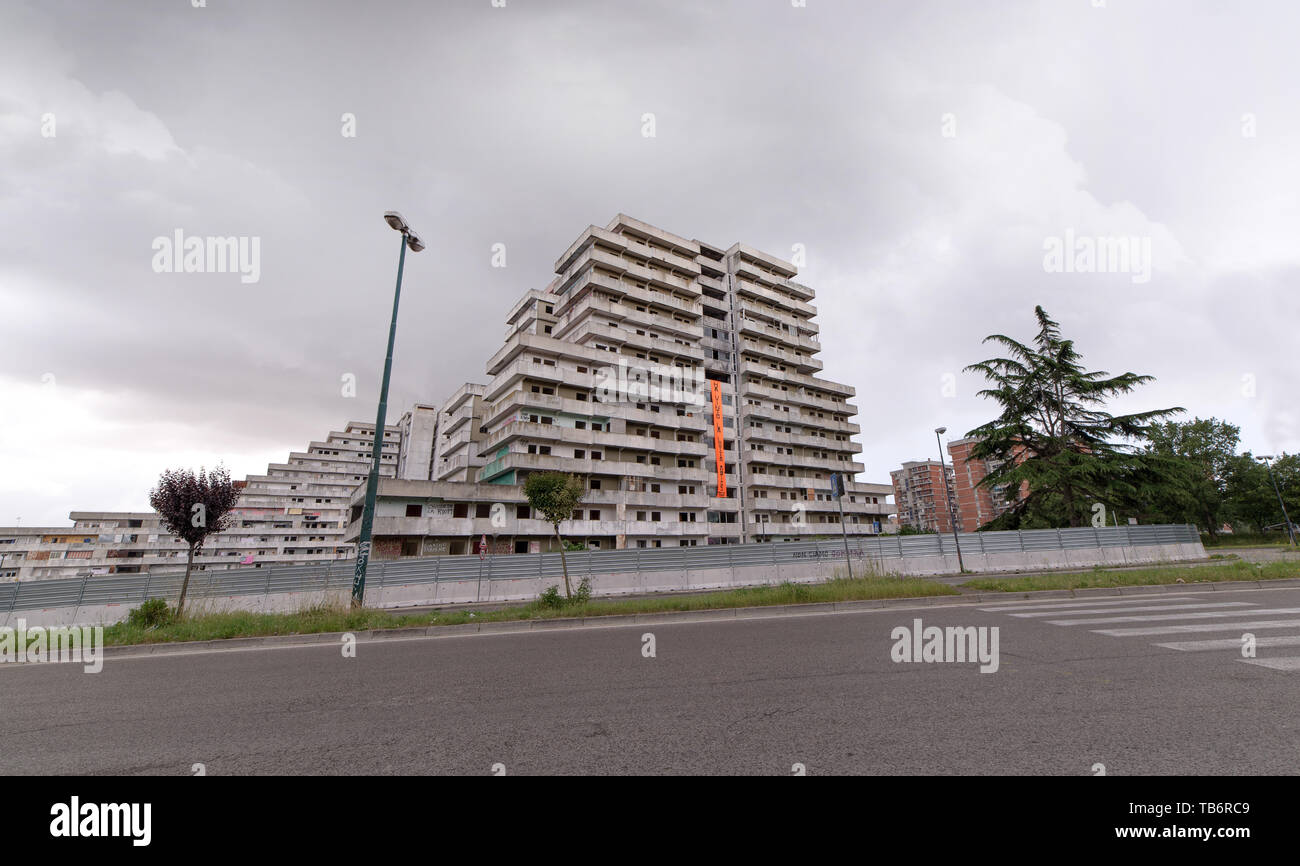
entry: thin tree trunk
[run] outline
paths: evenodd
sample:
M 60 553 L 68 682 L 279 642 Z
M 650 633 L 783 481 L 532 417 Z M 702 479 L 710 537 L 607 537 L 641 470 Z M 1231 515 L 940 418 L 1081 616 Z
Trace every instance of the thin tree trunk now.
M 190 581 L 194 552 L 194 546 L 190 544 L 187 562 L 187 566 L 178 603 L 176 617 L 179 619 L 182 615 L 189 581 Z
M 558 523 L 553 526 L 556 538 L 559 543 L 566 591 L 566 598 L 571 598 L 572 596 L 569 578 L 567 571 L 567 560 L 565 554 L 564 545 L 562 540 L 558 531 Z
M 1080 525 L 1074 504 L 1074 495 L 1072 486 L 1066 485 L 1063 489 L 1063 498 L 1070 526 L 1075 527 Z

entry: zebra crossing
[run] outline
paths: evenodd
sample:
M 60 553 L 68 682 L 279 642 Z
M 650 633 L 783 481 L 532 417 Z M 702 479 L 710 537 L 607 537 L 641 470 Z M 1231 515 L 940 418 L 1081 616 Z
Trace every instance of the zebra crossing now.
M 1019 619 L 1039 621 L 1062 628 L 1081 627 L 1093 633 L 1110 637 L 1167 638 L 1149 645 L 1184 652 L 1228 652 L 1244 663 L 1284 672 L 1300 672 L 1300 654 L 1287 654 L 1287 648 L 1300 648 L 1300 607 L 1272 607 L 1260 603 L 1236 600 L 1226 601 L 1207 601 L 1204 596 L 1144 596 L 1113 600 L 1061 600 L 996 604 L 977 608 L 982 612 L 1003 614 Z M 1254 636 L 1255 658 L 1242 658 L 1243 634 L 1284 629 L 1291 630 L 1290 634 Z M 1211 637 L 1216 633 L 1233 633 L 1233 637 Z

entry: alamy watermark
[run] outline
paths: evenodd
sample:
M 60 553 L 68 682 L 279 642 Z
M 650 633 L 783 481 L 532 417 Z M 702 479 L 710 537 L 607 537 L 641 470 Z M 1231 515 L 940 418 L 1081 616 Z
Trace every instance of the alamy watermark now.
M 178 228 L 172 237 L 158 235 L 151 244 L 154 251 L 152 266 L 155 273 L 238 273 L 243 284 L 257 283 L 260 278 L 260 237 L 236 236 L 185 236 L 183 230 Z
M 640 365 L 629 365 L 626 359 L 620 358 L 616 366 L 604 366 L 595 370 L 595 397 L 602 403 L 632 403 L 641 402 L 703 406 L 709 399 L 709 386 L 702 366 L 688 368 L 658 364 Z
M 995 673 L 999 667 L 999 627 L 924 627 L 920 618 L 913 620 L 913 627 L 897 626 L 891 631 L 891 638 L 895 643 L 891 650 L 891 660 L 896 663 L 980 663 L 980 673 Z
M 96 837 L 120 837 L 130 838 L 134 847 L 147 847 L 151 842 L 151 803 L 82 803 L 79 797 L 72 796 L 69 803 L 56 803 L 51 808 L 50 835 L 55 838 Z
M 1150 282 L 1152 269 L 1151 236 L 1120 236 L 1076 237 L 1072 229 L 1067 229 L 1063 237 L 1046 237 L 1043 244 L 1043 267 L 1047 273 L 1129 273 L 1133 283 L 1140 284 Z
M 37 662 L 62 663 L 83 663 L 85 673 L 99 673 L 103 666 L 103 626 L 27 626 L 26 620 L 19 618 L 16 629 L 8 626 L 0 627 L 0 662 L 26 663 Z

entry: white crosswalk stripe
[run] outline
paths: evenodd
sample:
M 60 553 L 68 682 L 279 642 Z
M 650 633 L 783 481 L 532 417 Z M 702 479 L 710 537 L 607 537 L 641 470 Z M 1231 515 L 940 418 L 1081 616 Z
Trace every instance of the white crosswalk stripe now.
M 1171 625 L 1156 627 L 1123 628 L 1099 630 L 1092 630 L 1098 634 L 1116 637 L 1141 636 L 1151 636 L 1173 634 L 1233 631 L 1248 631 L 1278 628 L 1300 628 L 1300 618 L 1293 617 L 1289 619 L 1227 623 L 1223 622 L 1207 624 L 1183 625 Z
M 1025 610 L 1046 610 L 1052 608 L 1069 608 L 1115 606 L 1131 605 L 1140 602 L 1147 602 L 1152 600 L 1145 598 L 1129 598 L 1124 600 L 1104 601 L 1080 601 L 1028 602 L 977 608 L 985 612 L 1001 612 Z M 1193 597 L 1172 596 L 1160 598 L 1160 601 L 1168 602 L 1177 601 L 1193 601 L 1198 600 Z
M 1166 642 L 1153 644 L 1157 646 L 1182 651 L 1208 651 L 1228 649 L 1239 650 L 1243 643 L 1239 637 L 1232 638 Z M 1290 636 L 1260 637 L 1255 638 L 1256 647 L 1263 648 L 1300 646 L 1300 635 L 1288 635 Z
M 1245 663 L 1260 666 L 1276 670 L 1292 672 L 1300 669 L 1300 657 L 1277 657 L 1279 658 L 1251 659 L 1239 659 Z
M 1133 611 L 1144 612 L 1228 607 L 1254 607 L 1250 602 L 1233 602 L 1221 603 L 1185 604 L 1139 606 L 1123 608 L 1125 612 Z M 1067 615 L 1072 616 L 1113 613 L 1113 609 L 1101 608 L 1090 608 L 1086 609 L 1063 611 L 1059 610 L 1039 611 L 1024 613 L 1010 613 L 1009 615 L 1022 618 L 1026 618 Z
M 1107 617 L 1095 617 L 1082 619 L 1048 620 L 1051 624 L 1064 626 L 1083 625 L 1110 624 L 1128 622 L 1154 622 L 1193 619 L 1209 619 L 1270 614 L 1300 614 L 1300 608 L 1280 608 L 1270 609 L 1249 608 L 1227 611 L 1199 611 L 1194 613 Z
M 1300 656 L 1268 656 L 1268 650 L 1300 646 L 1300 607 L 1269 608 L 1245 601 L 1206 601 L 1204 596 L 1148 596 L 1106 601 L 1046 601 L 1017 604 L 1009 603 L 978 608 L 983 612 L 1002 613 L 1018 619 L 1035 621 L 1062 627 L 1086 626 L 1091 633 L 1116 638 L 1153 637 L 1223 633 L 1236 633 L 1232 636 L 1192 640 L 1156 642 L 1149 646 L 1184 652 L 1224 652 L 1244 663 L 1280 672 L 1300 672 Z M 1256 652 L 1263 651 L 1264 657 L 1240 658 L 1244 633 L 1289 628 L 1292 634 L 1255 636 L 1253 641 Z M 1129 627 L 1101 628 L 1096 626 L 1136 623 Z

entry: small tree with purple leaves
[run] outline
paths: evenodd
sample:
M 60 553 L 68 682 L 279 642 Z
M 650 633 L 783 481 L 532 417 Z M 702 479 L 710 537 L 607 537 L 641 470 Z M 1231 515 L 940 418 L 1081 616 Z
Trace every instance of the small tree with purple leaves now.
M 151 506 L 159 513 L 163 524 L 171 534 L 188 544 L 188 560 L 176 612 L 178 618 L 182 615 L 195 553 L 201 549 L 207 537 L 228 528 L 233 519 L 233 509 L 240 493 L 231 480 L 228 470 L 218 465 L 209 475 L 202 467 L 198 474 L 186 469 L 165 470 L 149 496 Z

